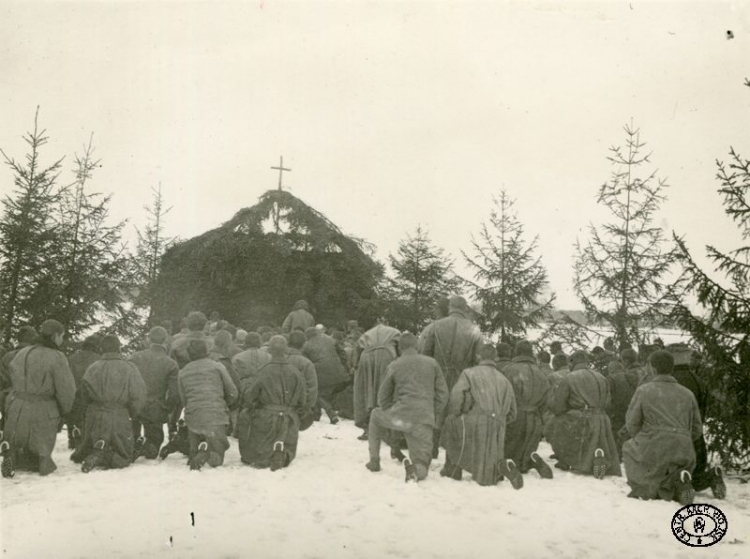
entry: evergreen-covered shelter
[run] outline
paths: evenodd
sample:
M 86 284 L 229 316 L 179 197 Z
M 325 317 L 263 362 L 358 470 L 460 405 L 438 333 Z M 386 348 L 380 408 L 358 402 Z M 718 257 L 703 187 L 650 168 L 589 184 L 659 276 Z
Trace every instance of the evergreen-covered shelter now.
M 175 324 L 191 310 L 216 311 L 233 324 L 251 328 L 261 325 L 279 325 L 297 300 L 306 299 L 317 322 L 342 327 L 347 319 L 356 319 L 368 324 L 376 315 L 376 287 L 384 268 L 371 258 L 372 246 L 360 239 L 348 236 L 322 214 L 287 191 L 271 190 L 262 195 L 256 205 L 240 210 L 230 221 L 197 237 L 175 244 L 164 255 L 155 293 L 155 316 L 172 319 Z

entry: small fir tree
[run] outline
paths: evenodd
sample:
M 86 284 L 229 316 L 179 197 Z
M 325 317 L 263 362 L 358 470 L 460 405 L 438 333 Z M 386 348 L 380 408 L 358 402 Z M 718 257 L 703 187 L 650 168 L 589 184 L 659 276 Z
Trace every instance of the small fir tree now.
M 665 238 L 662 228 L 654 223 L 654 217 L 665 197 L 666 180 L 657 176 L 657 170 L 650 167 L 650 153 L 645 153 L 645 143 L 640 140 L 640 131 L 631 125 L 625 125 L 625 147 L 611 147 L 608 159 L 615 168 L 610 179 L 599 188 L 597 200 L 611 215 L 612 220 L 599 226 L 589 225 L 589 239 L 586 243 L 576 242 L 576 261 L 574 267 L 574 288 L 592 322 L 611 326 L 616 347 L 644 342 L 646 333 L 668 320 L 684 289 L 682 274 L 677 270 L 677 248 Z
M 459 289 L 460 281 L 452 271 L 453 262 L 441 248 L 435 246 L 430 239 L 427 231 L 418 225 L 415 232 L 400 242 L 397 255 L 389 255 L 390 264 L 395 276 L 388 280 L 387 296 L 388 302 L 388 322 L 399 329 L 420 332 L 433 317 L 434 307 L 439 297 L 453 294 Z
M 538 236 L 527 244 L 524 240 L 524 228 L 517 218 L 514 208 L 515 202 L 503 188 L 499 197 L 495 199 L 489 222 L 483 224 L 478 238 L 472 237 L 472 255 L 462 252 L 466 262 L 474 274 L 474 281 L 469 281 L 475 299 L 481 304 L 482 314 L 479 318 L 480 327 L 488 335 L 499 333 L 501 341 L 511 341 L 526 334 L 527 328 L 536 328 L 552 308 L 555 298 L 554 294 L 546 295 L 548 288 L 547 272 L 536 255 Z
M 133 257 L 133 265 L 134 299 L 136 307 L 144 311 L 148 319 L 148 325 L 153 321 L 153 305 L 157 280 L 160 271 L 163 254 L 174 244 L 175 239 L 165 235 L 165 219 L 171 208 L 166 206 L 160 182 L 157 188 L 152 188 L 152 201 L 150 206 L 143 206 L 149 219 L 143 230 L 136 228 L 137 242 L 135 253 Z
M 120 238 L 125 221 L 109 225 L 109 207 L 112 196 L 88 191 L 87 187 L 95 169 L 100 167 L 100 160 L 94 158 L 93 135 L 81 156 L 75 155 L 75 180 L 73 184 L 62 190 L 58 211 L 59 233 L 55 247 L 56 268 L 59 272 L 60 288 L 48 301 L 48 306 L 66 327 L 66 331 L 72 336 L 78 335 L 101 323 L 107 324 L 118 320 L 121 308 L 126 298 L 125 290 L 128 274 L 128 258 Z
M 0 223 L 0 305 L 4 326 L 3 338 L 6 343 L 21 324 L 28 323 L 37 325 L 48 316 L 47 303 L 49 295 L 55 289 L 54 278 L 51 274 L 50 258 L 59 231 L 58 225 L 53 219 L 53 210 L 59 202 L 60 193 L 56 186 L 63 159 L 59 159 L 47 166 L 41 163 L 40 149 L 49 141 L 45 130 L 38 128 L 39 107 L 36 108 L 33 131 L 26 134 L 24 141 L 30 149 L 23 162 L 17 161 L 0 149 L 1 155 L 13 174 L 14 190 L 2 199 L 3 213 Z

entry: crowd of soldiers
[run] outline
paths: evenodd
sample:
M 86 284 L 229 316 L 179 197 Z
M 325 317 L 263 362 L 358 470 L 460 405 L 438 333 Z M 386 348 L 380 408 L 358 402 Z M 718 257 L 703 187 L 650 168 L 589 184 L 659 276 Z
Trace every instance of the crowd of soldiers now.
M 543 438 L 551 445 L 555 468 L 597 478 L 620 475 L 623 461 L 632 497 L 692 503 L 696 492 L 710 488 L 718 499 L 727 494 L 720 467 L 709 467 L 702 425 L 706 399 L 687 348 L 650 346 L 638 352 L 628 346 L 615 353 L 612 346 L 565 355 L 559 341 L 536 354 L 530 341 L 492 344 L 484 340 L 462 296 L 438 301 L 434 321 L 418 334 L 400 331 L 380 321 L 364 333 L 353 320 L 347 323 L 346 332 L 330 332 L 316 323 L 305 301 L 298 301 L 280 328 L 262 327 L 251 333 L 199 312 L 190 312 L 176 335 L 159 325 L 148 332 L 149 347 L 125 357 L 116 335 L 89 336 L 69 359 L 60 351 L 64 330 L 59 322 L 47 319 L 38 332 L 27 325 L 18 331 L 17 346 L 0 359 L 2 476 L 11 478 L 18 468 L 47 475 L 57 469 L 52 457 L 57 435 L 65 425 L 72 459 L 85 473 L 97 468 L 123 468 L 138 460 L 166 459 L 173 451 L 184 454 L 191 469 L 222 466 L 230 438 L 237 438 L 242 463 L 274 471 L 289 466 L 296 456 L 299 434 L 326 414 L 331 425 L 339 422 L 339 413 L 354 420 L 369 446 L 368 471 L 379 472 L 381 443 L 389 444 L 391 458 L 403 462 L 406 482 L 426 479 L 432 461 L 444 450 L 443 476 L 460 481 L 465 471 L 481 486 L 495 485 L 506 479 L 515 490 L 523 487 L 524 476 L 533 470 L 543 479 L 554 479 L 553 469 L 538 452 Z M 164 445 L 164 425 L 168 426 L 169 440 Z

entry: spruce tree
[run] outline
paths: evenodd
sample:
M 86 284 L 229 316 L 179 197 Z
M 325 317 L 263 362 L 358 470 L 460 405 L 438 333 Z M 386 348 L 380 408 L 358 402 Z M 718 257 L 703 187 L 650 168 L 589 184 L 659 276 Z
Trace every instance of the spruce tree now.
M 546 294 L 549 286 L 546 271 L 536 253 L 538 236 L 527 244 L 524 239 L 524 229 L 514 210 L 515 202 L 503 188 L 499 197 L 494 199 L 494 206 L 490 215 L 489 223 L 483 223 L 478 238 L 472 237 L 472 256 L 462 251 L 466 262 L 473 273 L 474 281 L 469 281 L 474 297 L 482 305 L 482 315 L 479 319 L 480 328 L 488 335 L 499 333 L 501 341 L 510 341 L 519 336 L 524 336 L 528 328 L 536 328 L 552 308 L 555 296 Z
M 144 311 L 150 324 L 153 319 L 153 304 L 157 282 L 163 254 L 174 244 L 174 238 L 165 236 L 165 218 L 171 208 L 166 206 L 162 191 L 161 182 L 157 188 L 152 188 L 152 201 L 150 206 L 143 206 L 149 219 L 143 230 L 136 228 L 137 242 L 135 253 L 133 257 L 133 269 L 134 293 L 136 293 L 134 300 L 136 307 Z
M 54 254 L 59 277 L 59 290 L 48 300 L 47 305 L 64 325 L 70 336 L 75 336 L 100 323 L 108 325 L 119 320 L 126 297 L 125 289 L 128 272 L 128 258 L 120 238 L 125 222 L 109 224 L 109 208 L 111 196 L 89 191 L 88 187 L 94 171 L 101 166 L 99 160 L 94 158 L 93 136 L 81 155 L 75 155 L 75 182 L 62 190 L 58 210 L 59 233 L 56 241 Z
M 658 169 L 653 168 L 638 129 L 625 124 L 625 145 L 610 148 L 609 160 L 614 167 L 610 180 L 598 188 L 597 201 L 612 216 L 609 222 L 589 226 L 589 239 L 586 243 L 576 242 L 576 261 L 574 267 L 574 288 L 591 321 L 611 326 L 616 347 L 644 341 L 645 334 L 666 321 L 683 292 L 684 282 L 676 265 L 677 249 L 665 236 L 661 228 L 653 220 L 665 198 L 666 180 L 657 176 Z
M 1 155 L 13 174 L 14 190 L 2 199 L 3 213 L 0 223 L 0 311 L 4 324 L 3 340 L 7 342 L 21 324 L 28 323 L 38 326 L 42 320 L 51 316 L 46 305 L 49 295 L 55 288 L 55 279 L 50 272 L 52 268 L 50 260 L 59 229 L 52 217 L 54 208 L 59 203 L 60 193 L 56 185 L 63 159 L 59 159 L 47 166 L 42 163 L 40 150 L 48 141 L 45 130 L 38 128 L 39 107 L 36 109 L 33 131 L 26 134 L 23 138 L 29 149 L 24 162 L 15 160 L 0 149 Z
M 678 324 L 689 332 L 706 359 L 697 372 L 709 391 L 705 423 L 710 435 L 707 440 L 709 450 L 718 453 L 727 466 L 747 465 L 750 458 L 750 323 L 750 245 L 746 244 L 726 253 L 712 246 L 706 246 L 707 257 L 713 265 L 713 270 L 704 270 L 693 257 L 684 239 L 675 236 L 681 261 L 687 270 L 690 291 L 696 295 L 702 310 L 697 316 L 685 305 L 680 305 L 677 310 Z M 743 241 L 750 239 L 750 162 L 731 147 L 728 164 L 717 160 L 717 178 L 720 184 L 718 189 L 726 213 L 739 229 Z
M 432 318 L 435 304 L 440 296 L 447 296 L 458 291 L 460 282 L 452 271 L 453 261 L 445 255 L 444 251 L 432 243 L 427 231 L 418 225 L 416 230 L 399 243 L 397 255 L 389 255 L 390 264 L 395 276 L 388 281 L 387 292 L 388 307 L 387 316 L 388 322 L 395 327 L 417 333 L 421 331 Z

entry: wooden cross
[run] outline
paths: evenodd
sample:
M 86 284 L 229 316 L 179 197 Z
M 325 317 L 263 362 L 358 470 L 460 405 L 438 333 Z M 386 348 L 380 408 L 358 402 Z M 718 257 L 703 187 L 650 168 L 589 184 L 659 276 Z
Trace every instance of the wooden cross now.
M 284 171 L 291 172 L 291 169 L 287 168 L 284 168 L 283 163 L 283 156 L 280 156 L 280 163 L 278 167 L 271 167 L 272 170 L 279 170 L 279 177 L 278 190 L 282 190 L 282 176 Z
M 280 232 L 280 210 L 278 202 L 274 203 L 274 208 L 273 217 L 275 229 L 277 236 Z M 279 170 L 279 176 L 278 191 L 281 192 L 282 188 L 282 177 L 284 171 L 291 172 L 291 169 L 283 167 L 283 156 L 280 156 L 280 163 L 278 167 L 271 167 L 272 170 Z

